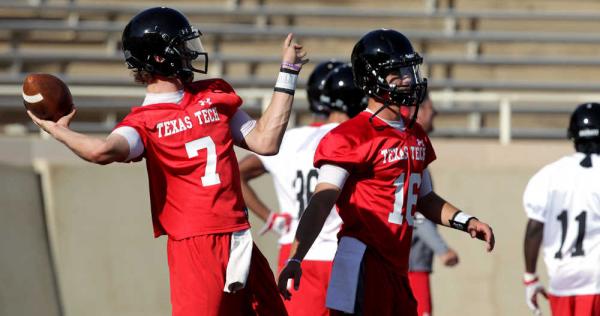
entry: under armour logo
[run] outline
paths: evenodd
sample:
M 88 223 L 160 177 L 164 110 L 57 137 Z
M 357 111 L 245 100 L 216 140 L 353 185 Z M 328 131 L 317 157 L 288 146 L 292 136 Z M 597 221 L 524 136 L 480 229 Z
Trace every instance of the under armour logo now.
M 212 105 L 212 103 L 210 98 L 206 98 L 206 99 L 198 101 L 200 102 L 198 103 L 202 106 L 208 105 Z
M 421 139 L 417 139 L 416 141 L 418 146 L 424 146 L 424 141 Z

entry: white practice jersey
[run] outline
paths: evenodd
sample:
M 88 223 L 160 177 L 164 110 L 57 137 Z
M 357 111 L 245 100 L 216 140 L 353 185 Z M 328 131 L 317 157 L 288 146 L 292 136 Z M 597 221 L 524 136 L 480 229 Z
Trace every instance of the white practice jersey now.
M 313 165 L 314 154 L 321 139 L 331 130 L 339 124 L 331 123 L 320 126 L 308 126 L 291 129 L 286 131 L 278 154 L 274 156 L 258 156 L 265 168 L 273 177 L 280 208 L 279 212 L 289 214 L 292 219 L 291 229 L 280 237 L 279 241 L 280 245 L 293 243 L 299 219 L 308 204 L 317 183 L 318 172 Z M 337 248 L 337 234 L 340 228 L 342 221 L 334 207 L 329 215 L 321 232 L 306 256 L 305 260 L 313 260 L 332 261 Z
M 581 167 L 579 163 L 585 156 L 580 153 L 574 153 L 546 166 L 533 176 L 529 182 L 524 194 L 524 204 L 527 216 L 531 219 L 544 223 L 543 244 L 544 257 L 550 279 L 549 292 L 558 296 L 600 294 L 600 156 L 592 154 L 592 168 Z

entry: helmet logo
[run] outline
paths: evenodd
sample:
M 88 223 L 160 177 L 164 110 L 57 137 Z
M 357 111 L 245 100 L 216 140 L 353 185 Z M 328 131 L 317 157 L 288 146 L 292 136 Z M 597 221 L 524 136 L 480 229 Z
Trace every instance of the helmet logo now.
M 583 129 L 578 132 L 578 136 L 581 137 L 593 137 L 600 136 L 600 130 L 596 129 Z

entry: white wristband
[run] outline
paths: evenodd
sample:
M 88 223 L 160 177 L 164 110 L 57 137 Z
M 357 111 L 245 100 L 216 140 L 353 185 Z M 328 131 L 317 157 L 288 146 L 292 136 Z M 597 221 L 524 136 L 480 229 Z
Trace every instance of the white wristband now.
M 538 278 L 538 276 L 537 275 L 532 273 L 526 273 L 528 272 L 524 273 L 523 280 L 526 283 L 530 283 L 537 280 Z
M 456 229 L 461 230 L 466 232 L 467 230 L 469 220 L 477 218 L 473 216 L 468 214 L 461 211 L 459 211 L 454 214 L 453 218 L 449 221 L 451 227 Z
M 281 68 L 278 77 L 277 81 L 274 88 L 275 91 L 280 92 L 286 93 L 292 95 L 294 95 L 295 90 L 298 76 L 298 72 L 290 69 L 285 68 Z

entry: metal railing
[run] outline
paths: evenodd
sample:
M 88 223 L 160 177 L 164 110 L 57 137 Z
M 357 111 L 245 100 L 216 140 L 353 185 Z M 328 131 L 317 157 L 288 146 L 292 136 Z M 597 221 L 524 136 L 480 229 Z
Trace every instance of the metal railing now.
M 497 138 L 501 144 L 509 144 L 514 139 L 564 139 L 566 127 L 556 128 L 537 127 L 531 128 L 514 126 L 513 117 L 525 114 L 534 114 L 540 117 L 559 114 L 568 117 L 577 104 L 588 102 L 600 102 L 600 93 L 583 94 L 579 93 L 490 93 L 440 91 L 435 91 L 430 94 L 441 116 L 450 115 L 461 115 L 467 118 L 465 125 L 435 129 L 433 137 L 466 138 Z M 73 125 L 74 129 L 86 132 L 109 132 L 117 122 L 117 113 L 127 113 L 129 108 L 142 100 L 144 92 L 143 87 L 117 89 L 109 87 L 104 88 L 80 86 L 72 89 L 75 102 L 80 110 L 103 113 L 107 119 L 97 122 L 77 123 Z M 245 100 L 243 109 L 254 115 L 258 115 L 268 104 L 272 93 L 272 89 L 238 89 L 238 94 Z M 22 100 L 14 93 L 21 87 L 12 87 L 0 86 L 0 111 L 23 111 Z M 295 118 L 309 114 L 304 91 L 297 91 L 291 126 L 297 125 Z M 23 121 L 20 128 L 10 127 L 12 131 L 16 130 L 21 133 L 38 129 L 27 121 Z M 497 122 L 482 123 L 481 116 L 491 114 L 497 118 Z

